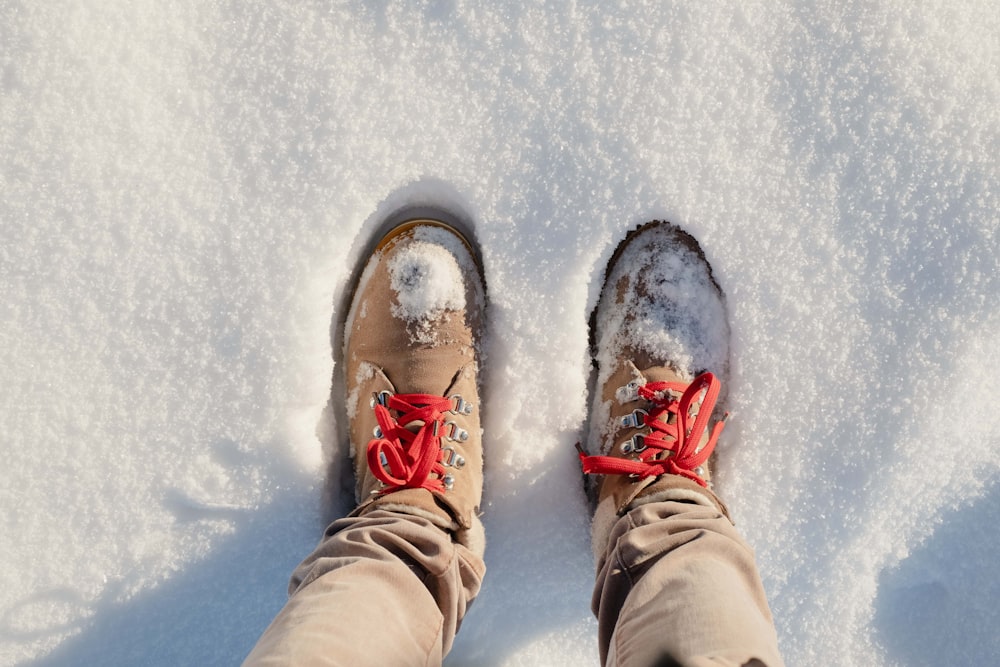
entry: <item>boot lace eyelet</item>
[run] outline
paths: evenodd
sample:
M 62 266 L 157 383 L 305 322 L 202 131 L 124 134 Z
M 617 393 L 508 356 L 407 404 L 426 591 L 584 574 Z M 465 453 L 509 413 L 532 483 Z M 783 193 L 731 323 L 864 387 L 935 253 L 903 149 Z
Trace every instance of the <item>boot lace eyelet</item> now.
M 453 405 L 449 412 L 456 415 L 471 415 L 474 408 L 474 404 L 463 399 L 462 395 L 455 394 L 448 398 L 453 401 Z
M 625 475 L 632 479 L 671 474 L 683 476 L 707 488 L 708 483 L 704 478 L 707 473 L 706 463 L 713 451 L 725 423 L 726 415 L 709 429 L 709 422 L 721 390 L 721 384 L 712 373 L 705 372 L 689 384 L 678 382 L 658 382 L 643 384 L 634 381 L 615 391 L 619 401 L 625 402 L 633 386 L 639 397 L 654 404 L 646 416 L 637 410 L 619 420 L 621 427 L 635 426 L 641 418 L 644 432 L 635 434 L 618 447 L 623 455 L 600 455 L 588 456 L 582 451 L 579 455 L 584 474 Z M 643 454 L 649 448 L 651 452 Z

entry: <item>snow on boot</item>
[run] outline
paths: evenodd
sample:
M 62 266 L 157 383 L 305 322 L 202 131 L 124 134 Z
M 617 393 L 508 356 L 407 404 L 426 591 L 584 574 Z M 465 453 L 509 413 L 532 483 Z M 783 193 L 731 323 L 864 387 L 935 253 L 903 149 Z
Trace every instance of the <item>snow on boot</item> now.
M 397 225 L 381 240 L 362 271 L 346 321 L 344 352 L 348 417 L 359 504 L 352 514 L 360 515 L 377 508 L 423 516 L 454 534 L 456 540 L 482 555 L 484 548 L 483 528 L 478 517 L 483 481 L 478 374 L 478 350 L 485 305 L 485 287 L 469 241 L 450 225 L 436 220 L 416 219 Z
M 584 472 L 596 476 L 596 507 L 593 528 L 594 553 L 603 553 L 611 528 L 618 517 L 637 505 L 669 497 L 704 502 L 706 495 L 725 514 L 726 508 L 710 489 L 710 458 L 724 423 L 708 428 L 721 393 L 721 377 L 727 372 L 729 332 L 722 293 L 697 242 L 689 235 L 670 223 L 655 221 L 631 231 L 610 259 L 601 296 L 591 321 L 592 351 L 598 369 L 591 410 L 587 452 L 579 452 Z

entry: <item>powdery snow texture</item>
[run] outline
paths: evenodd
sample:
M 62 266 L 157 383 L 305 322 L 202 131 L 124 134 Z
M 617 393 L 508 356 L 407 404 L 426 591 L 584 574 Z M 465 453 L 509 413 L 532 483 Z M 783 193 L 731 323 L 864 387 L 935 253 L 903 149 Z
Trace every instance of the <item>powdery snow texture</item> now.
M 460 268 L 456 261 L 456 255 L 440 243 L 447 243 L 454 238 L 451 233 L 438 229 L 422 227 L 416 231 L 420 236 L 394 256 L 388 268 L 391 288 L 397 295 L 397 301 L 390 310 L 395 317 L 413 324 L 410 329 L 415 342 L 433 344 L 436 339 L 431 325 L 436 315 L 444 312 L 462 310 L 465 306 L 465 285 Z M 472 262 L 463 246 L 457 250 L 461 256 Z
M 672 233 L 666 229 L 662 231 L 645 231 L 643 235 L 656 234 L 659 238 L 629 244 L 615 262 L 606 282 L 615 289 L 624 278 L 629 287 L 624 296 L 626 308 L 605 307 L 598 310 L 597 330 L 621 339 L 604 347 L 609 350 L 627 347 L 645 351 L 653 357 L 671 361 L 682 376 L 690 380 L 703 371 L 711 371 L 725 378 L 728 362 L 729 330 L 723 303 L 703 263 L 694 251 L 680 246 L 671 238 Z M 598 359 L 602 371 L 610 373 L 616 358 Z M 628 316 L 632 326 L 624 326 L 623 321 Z M 598 378 L 598 383 L 604 383 L 604 376 Z
M 626 231 L 650 219 L 670 219 L 698 238 L 726 295 L 732 345 L 728 408 L 715 482 L 756 553 L 789 665 L 980 665 L 997 663 L 1000 433 L 1000 246 L 1000 41 L 1000 13 L 995 2 L 607 2 L 543 3 L 431 0 L 408 3 L 208 2 L 134 3 L 0 3 L 0 427 L 5 452 L 0 477 L 0 664 L 237 664 L 283 603 L 288 573 L 316 543 L 328 518 L 342 513 L 346 448 L 330 415 L 334 329 L 344 318 L 344 292 L 364 246 L 384 218 L 405 205 L 441 205 L 471 222 L 482 252 L 489 304 L 482 404 L 486 442 L 487 579 L 447 663 L 455 665 L 597 665 L 596 626 L 588 608 L 592 573 L 587 510 L 573 444 L 586 437 L 589 314 L 596 303 L 602 269 Z

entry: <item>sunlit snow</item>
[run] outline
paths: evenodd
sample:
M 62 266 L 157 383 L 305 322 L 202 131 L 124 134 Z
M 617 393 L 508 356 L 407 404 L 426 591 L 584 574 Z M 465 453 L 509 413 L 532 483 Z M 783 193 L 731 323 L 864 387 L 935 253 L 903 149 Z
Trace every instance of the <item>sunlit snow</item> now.
M 288 574 L 345 506 L 343 423 L 331 423 L 332 325 L 345 318 L 344 288 L 381 220 L 406 204 L 437 204 L 471 221 L 481 247 L 489 302 L 483 404 L 486 456 L 487 577 L 448 665 L 597 665 L 596 624 L 588 610 L 593 576 L 587 515 L 574 444 L 584 438 L 589 371 L 587 322 L 607 259 L 628 229 L 653 218 L 675 221 L 699 239 L 725 293 L 732 332 L 728 421 L 715 480 L 757 557 L 789 665 L 987 665 L 1000 661 L 1000 531 L 1000 212 L 1000 7 L 987 0 L 960 2 L 660 2 L 433 0 L 421 2 L 86 2 L 0 2 L 0 509 L 0 665 L 237 665 L 284 602 Z

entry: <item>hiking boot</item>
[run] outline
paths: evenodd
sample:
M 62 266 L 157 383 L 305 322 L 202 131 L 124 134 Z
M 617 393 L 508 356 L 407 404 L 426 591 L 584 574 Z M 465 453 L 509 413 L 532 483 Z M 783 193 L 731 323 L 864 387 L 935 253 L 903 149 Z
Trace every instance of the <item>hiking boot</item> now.
M 482 555 L 484 540 L 478 515 L 483 483 L 478 372 L 478 350 L 485 309 L 485 287 L 470 242 L 451 225 L 431 219 L 416 219 L 397 225 L 379 242 L 363 270 L 354 293 L 345 328 L 345 377 L 347 411 L 359 506 L 351 514 L 360 515 L 377 508 L 421 516 L 452 533 L 457 540 Z
M 726 508 L 711 490 L 710 458 L 725 418 L 707 429 L 721 391 L 720 375 L 727 371 L 729 333 L 722 293 L 696 240 L 672 224 L 656 221 L 632 230 L 610 259 L 600 299 L 591 319 L 592 350 L 597 374 L 591 411 L 587 453 L 579 452 L 584 472 L 595 476 L 596 508 L 593 531 L 595 553 L 602 553 L 612 526 L 619 516 L 638 505 L 668 498 L 704 503 L 707 498 L 726 515 Z

